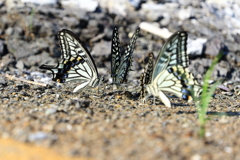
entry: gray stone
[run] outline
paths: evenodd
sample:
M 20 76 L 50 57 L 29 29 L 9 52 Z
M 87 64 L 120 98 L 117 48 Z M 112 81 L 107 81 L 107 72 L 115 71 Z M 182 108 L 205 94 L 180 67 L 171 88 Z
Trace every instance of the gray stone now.
M 0 40 L 0 57 L 1 57 L 5 54 L 7 53 L 4 53 L 4 41 Z
M 50 108 L 46 110 L 45 113 L 46 115 L 50 115 L 56 113 L 57 112 L 56 108 Z
M 204 53 L 209 56 L 212 57 L 214 57 L 218 55 L 220 51 L 224 48 L 225 45 L 224 44 L 221 40 L 218 40 L 220 39 L 216 37 L 211 39 L 207 42 L 206 41 Z
M 79 22 L 76 17 L 63 17 L 63 22 L 68 25 L 69 28 L 71 28 L 74 27 L 72 28 L 78 27 L 79 23 Z
M 53 5 L 57 3 L 57 0 L 46 0 L 42 1 L 36 0 L 20 0 L 21 2 L 26 4 L 27 3 L 31 3 L 39 5 Z
M 16 64 L 16 68 L 20 69 L 18 70 L 23 70 L 24 66 L 24 65 L 22 60 L 18 60 Z
M 188 39 L 187 51 L 189 56 L 191 57 L 195 57 L 203 55 L 202 54 L 202 52 L 204 44 L 207 40 L 208 39 L 202 38 L 198 38 L 194 40 Z
M 8 54 L 7 54 L 1 58 L 0 63 L 0 70 L 7 70 L 8 66 L 14 63 L 15 61 L 16 63 L 16 61 L 13 56 L 14 55 Z
M 37 53 L 41 50 L 48 50 L 49 44 L 48 46 L 48 42 L 43 39 L 39 39 L 36 41 L 29 42 L 29 43 L 25 41 L 16 39 L 11 39 L 8 41 L 8 45 L 7 45 L 9 52 L 13 53 L 13 54 L 17 60 L 18 59 L 23 58 L 28 56 L 33 55 Z
M 91 52 L 91 55 L 102 56 L 106 56 L 110 54 L 111 50 L 111 42 L 107 41 L 101 41 L 100 43 L 96 43 L 93 48 Z
M 190 18 L 192 10 L 192 7 L 190 6 L 187 8 L 182 8 L 178 10 L 178 14 L 177 15 L 179 19 L 183 21 L 183 20 L 188 19 Z
M 10 27 L 6 29 L 5 33 L 7 36 L 11 36 L 13 32 L 13 28 L 11 27 Z
M 63 8 L 67 8 L 78 9 L 85 10 L 89 12 L 91 12 L 95 11 L 98 6 L 98 2 L 94 0 L 66 0 L 68 1 L 64 0 L 60 0 L 61 5 L 62 3 Z
M 25 59 L 23 59 L 24 64 L 29 67 L 32 66 L 36 66 L 34 65 L 40 66 L 42 64 L 50 64 L 52 65 L 57 64 L 56 59 L 54 59 L 48 55 L 50 54 L 46 52 L 44 52 L 38 55 L 32 55 Z
M 165 26 L 169 25 L 170 21 L 171 23 L 171 18 L 170 14 L 166 12 L 167 13 L 163 13 L 163 18 L 160 22 L 161 26 Z

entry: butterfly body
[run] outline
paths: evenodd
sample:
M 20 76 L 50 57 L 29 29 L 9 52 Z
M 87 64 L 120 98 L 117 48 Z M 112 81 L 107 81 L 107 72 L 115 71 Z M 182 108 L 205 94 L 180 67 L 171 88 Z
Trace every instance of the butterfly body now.
M 97 69 L 95 64 L 89 52 L 84 46 L 83 44 L 75 34 L 70 31 L 66 29 L 64 29 L 59 32 L 58 37 L 59 40 L 62 53 L 62 61 L 55 66 L 51 65 L 42 65 L 38 68 L 43 69 L 51 70 L 53 76 L 52 80 L 60 83 L 64 83 L 70 81 L 80 81 L 80 85 L 76 87 L 73 91 L 73 92 L 77 92 L 79 90 L 83 89 L 87 86 L 94 87 L 98 86 L 101 80 L 101 79 L 98 75 Z

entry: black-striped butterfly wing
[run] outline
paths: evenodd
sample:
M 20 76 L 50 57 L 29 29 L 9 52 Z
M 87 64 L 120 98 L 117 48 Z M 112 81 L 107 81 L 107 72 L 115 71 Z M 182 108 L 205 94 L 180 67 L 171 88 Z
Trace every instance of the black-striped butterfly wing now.
M 74 89 L 73 92 L 76 92 L 84 88 L 88 85 L 89 86 L 94 87 L 98 85 L 100 80 L 99 79 L 97 69 L 95 64 L 89 52 L 84 46 L 83 44 L 75 34 L 70 31 L 66 29 L 64 29 L 58 33 L 58 36 L 61 49 L 62 53 L 62 59 L 60 63 L 55 66 L 49 65 L 42 65 L 38 68 L 43 69 L 47 69 L 52 71 L 53 76 L 52 80 L 55 81 L 62 83 L 69 81 L 73 81 L 76 80 L 80 81 L 81 84 Z
M 151 82 L 153 72 L 154 64 L 154 55 L 152 51 L 149 55 L 148 63 L 144 73 L 144 84 L 150 84 Z
M 145 94 L 145 85 L 150 84 L 151 82 L 153 70 L 154 64 L 154 55 L 152 51 L 151 53 L 149 53 L 148 63 L 147 63 L 144 73 L 143 72 L 140 78 L 140 86 L 141 88 L 140 93 L 140 97 L 139 97 L 140 99 L 144 98 Z
M 121 60 L 120 44 L 119 36 L 118 32 L 118 28 L 116 27 L 114 27 L 112 36 L 112 40 L 111 55 L 111 78 L 112 76 L 114 80 L 112 81 L 115 81 L 116 73 L 116 71 L 120 64 Z
M 121 60 L 120 64 L 116 70 L 116 74 L 115 81 L 113 81 L 114 84 L 118 84 L 127 82 L 127 77 L 129 73 L 130 70 L 131 72 L 132 60 L 133 59 L 132 55 L 135 47 L 136 41 L 139 35 L 140 29 L 139 27 L 134 33 L 130 40 L 130 42 L 125 51 L 123 58 L 121 58 Z
M 152 80 L 162 71 L 167 68 L 177 65 L 181 65 L 184 67 L 188 67 L 189 63 L 189 59 L 187 53 L 187 43 L 188 35 L 186 31 L 177 31 L 169 38 L 163 46 L 159 54 L 158 55 L 155 65 L 153 73 Z

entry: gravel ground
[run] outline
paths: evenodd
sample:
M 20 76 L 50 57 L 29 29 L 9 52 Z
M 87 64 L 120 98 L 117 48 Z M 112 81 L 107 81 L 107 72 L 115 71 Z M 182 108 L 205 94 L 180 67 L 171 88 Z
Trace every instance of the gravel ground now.
M 69 91 L 72 85 L 68 85 L 68 88 L 47 88 L 35 85 L 26 84 L 22 85 L 16 84 L 15 81 L 7 80 L 7 86 L 1 88 L 2 93 L 0 113 L 1 113 L 0 128 L 2 137 L 6 138 L 10 137 L 25 143 L 31 143 L 43 146 L 48 147 L 65 156 L 90 158 L 97 159 L 197 159 L 240 159 L 239 147 L 240 143 L 239 137 L 240 135 L 239 128 L 240 124 L 239 117 L 240 112 L 238 99 L 213 99 L 208 110 L 210 119 L 206 125 L 206 139 L 204 140 L 198 137 L 198 125 L 196 109 L 192 103 L 187 103 L 176 98 L 172 98 L 171 102 L 175 105 L 171 108 L 165 107 L 160 101 L 156 101 L 156 105 L 152 105 L 151 101 L 144 104 L 137 100 L 130 99 L 128 92 L 112 92 L 112 89 L 105 89 L 95 90 L 91 90 L 75 94 Z M 214 115 L 218 113 L 224 113 L 228 115 L 219 116 Z
M 0 104 L 0 137 L 14 139 L 25 144 L 31 144 L 46 148 L 64 156 L 75 158 L 104 159 L 118 160 L 129 159 L 146 159 L 150 160 L 159 159 L 189 159 L 193 160 L 222 159 L 240 159 L 240 123 L 239 119 L 240 111 L 239 87 L 240 73 L 240 59 L 239 55 L 240 47 L 239 33 L 240 27 L 238 21 L 240 17 L 240 2 L 220 1 L 216 4 L 209 0 L 205 2 L 175 1 L 168 3 L 152 1 L 141 1 L 140 6 L 132 6 L 124 10 L 125 5 L 116 3 L 104 3 L 100 2 L 98 7 L 84 11 L 80 9 L 72 9 L 61 0 L 57 3 L 46 7 L 30 4 L 22 6 L 21 1 L 7 0 L 0 3 Z M 146 62 L 146 54 L 153 50 L 156 54 L 162 46 L 165 38 L 161 38 L 142 29 L 134 53 L 133 70 L 129 76 L 127 84 L 123 85 L 121 90 L 112 89 L 109 72 L 110 64 L 110 53 L 112 29 L 114 25 L 120 26 L 120 37 L 123 47 L 129 43 L 129 36 L 141 22 L 147 22 L 162 29 L 167 27 L 172 33 L 180 29 L 186 30 L 189 34 L 189 39 L 197 41 L 198 45 L 189 46 L 190 54 L 190 69 L 200 81 L 215 55 L 221 50 L 226 54 L 217 65 L 213 74 L 213 81 L 220 78 L 225 80 L 216 92 L 210 103 L 208 110 L 209 120 L 206 125 L 206 139 L 201 139 L 198 135 L 199 128 L 195 104 L 187 102 L 168 94 L 173 105 L 172 108 L 166 108 L 158 98 L 154 106 L 152 98 L 146 103 L 137 100 L 139 88 L 139 77 L 142 72 Z M 105 82 L 98 88 L 90 88 L 78 93 L 72 93 L 78 82 L 60 85 L 51 81 L 51 76 L 38 68 L 42 64 L 56 64 L 61 54 L 57 39 L 57 32 L 63 28 L 67 28 L 75 33 L 86 43 L 92 54 L 98 68 L 99 74 L 104 76 Z

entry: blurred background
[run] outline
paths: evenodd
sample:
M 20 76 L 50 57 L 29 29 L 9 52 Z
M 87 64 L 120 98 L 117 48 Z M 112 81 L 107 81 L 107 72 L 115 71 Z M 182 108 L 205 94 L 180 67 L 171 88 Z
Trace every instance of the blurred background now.
M 57 37 L 57 32 L 64 28 L 68 29 L 75 33 L 86 45 L 94 59 L 100 74 L 104 74 L 109 73 L 106 79 L 110 78 L 110 67 L 111 39 L 113 26 L 120 26 L 119 33 L 121 42 L 122 50 L 126 47 L 132 34 L 139 25 L 141 28 L 140 36 L 137 41 L 136 48 L 133 54 L 134 59 L 132 71 L 129 76 L 129 80 L 138 79 L 147 61 L 147 56 L 149 52 L 153 51 L 156 57 L 159 52 L 167 37 L 179 30 L 186 30 L 189 34 L 188 51 L 190 58 L 190 69 L 198 79 L 201 79 L 206 70 L 210 65 L 214 57 L 222 50 L 225 55 L 217 65 L 213 75 L 213 79 L 224 78 L 226 83 L 239 81 L 240 77 L 240 72 L 239 68 L 240 62 L 240 39 L 239 35 L 240 31 L 240 1 L 234 0 L 195 0 L 197 1 L 186 0 L 104 0 L 0 0 L 0 72 L 4 74 L 8 74 L 37 81 L 42 81 L 35 75 L 42 77 L 46 71 L 37 68 L 42 64 L 57 64 L 61 57 L 61 53 Z

